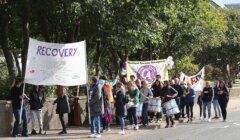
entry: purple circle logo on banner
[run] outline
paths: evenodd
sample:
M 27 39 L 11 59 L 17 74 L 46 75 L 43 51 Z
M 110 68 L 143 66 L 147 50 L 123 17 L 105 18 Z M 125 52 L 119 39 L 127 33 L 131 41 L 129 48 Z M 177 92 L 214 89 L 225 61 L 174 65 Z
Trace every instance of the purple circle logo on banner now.
M 150 83 L 151 83 L 155 82 L 157 73 L 157 71 L 155 67 L 151 65 L 143 65 L 145 66 L 141 66 L 138 70 L 137 74 L 137 78 L 141 80 L 146 80 Z

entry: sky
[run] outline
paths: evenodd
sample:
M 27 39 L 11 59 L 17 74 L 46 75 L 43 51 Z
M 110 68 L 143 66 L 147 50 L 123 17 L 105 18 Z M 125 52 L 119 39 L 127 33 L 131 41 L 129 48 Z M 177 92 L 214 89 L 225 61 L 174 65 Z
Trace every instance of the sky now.
M 240 0 L 216 0 L 224 4 L 231 4 L 236 3 L 240 3 Z

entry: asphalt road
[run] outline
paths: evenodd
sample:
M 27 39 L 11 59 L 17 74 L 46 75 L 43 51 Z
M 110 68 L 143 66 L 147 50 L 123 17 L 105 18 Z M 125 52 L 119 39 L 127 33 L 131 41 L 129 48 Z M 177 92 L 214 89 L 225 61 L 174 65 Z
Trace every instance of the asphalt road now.
M 236 111 L 228 114 L 228 120 L 227 122 L 223 122 L 220 120 L 214 120 L 211 122 L 202 122 L 199 120 L 196 121 L 191 124 L 182 123 L 177 125 L 176 128 L 169 128 L 165 129 L 165 128 L 149 131 L 145 133 L 137 134 L 139 135 L 135 136 L 128 137 L 128 140 L 240 140 L 240 111 Z

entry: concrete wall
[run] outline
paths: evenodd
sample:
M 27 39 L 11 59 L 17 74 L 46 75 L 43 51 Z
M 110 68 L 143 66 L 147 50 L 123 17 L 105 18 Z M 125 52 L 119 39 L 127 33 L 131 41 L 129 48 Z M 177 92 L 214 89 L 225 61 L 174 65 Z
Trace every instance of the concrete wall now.
M 0 136 L 10 136 L 13 124 L 15 120 L 14 121 L 14 117 L 12 113 L 12 109 L 11 102 L 9 101 L 0 100 L 0 125 L 5 129 L 0 129 Z M 61 129 L 61 125 L 57 114 L 56 113 L 56 105 L 54 106 L 52 105 L 54 100 L 55 99 L 48 99 L 44 105 L 43 110 L 43 115 L 44 129 L 46 130 L 57 129 Z M 84 124 L 87 120 L 84 120 L 87 118 L 86 113 L 85 107 L 86 105 L 86 99 L 85 97 L 81 97 L 79 101 L 80 112 L 79 117 L 80 117 L 79 126 Z M 31 130 L 31 126 L 30 113 L 28 110 L 28 125 L 29 133 Z M 38 132 L 38 123 L 36 120 L 35 125 Z M 67 113 L 65 117 L 67 123 L 68 116 L 67 118 Z

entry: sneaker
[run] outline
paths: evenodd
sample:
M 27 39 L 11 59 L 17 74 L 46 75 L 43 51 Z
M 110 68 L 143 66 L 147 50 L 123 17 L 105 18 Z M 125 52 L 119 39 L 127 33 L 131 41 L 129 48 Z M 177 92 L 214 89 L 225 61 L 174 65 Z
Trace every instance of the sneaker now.
M 92 134 L 87 137 L 89 138 L 94 138 L 95 136 L 95 134 Z
M 109 128 L 108 127 L 107 132 L 111 132 L 111 129 Z
M 27 134 L 23 134 L 22 137 L 29 137 L 29 135 Z
M 46 131 L 45 131 L 41 129 L 39 131 L 40 136 L 41 135 L 46 135 Z
M 37 135 L 37 133 L 35 129 L 33 129 L 31 133 L 31 135 Z
M 62 131 L 57 134 L 62 135 L 67 134 L 67 132 L 63 131 Z
M 208 122 L 211 122 L 211 118 L 210 119 L 209 117 Z
M 94 138 L 101 138 L 101 135 L 100 134 L 96 134 Z
M 139 126 L 137 124 L 134 128 L 135 130 L 139 130 Z
M 169 125 L 166 125 L 165 128 L 169 128 Z
M 124 129 L 123 131 L 122 129 L 119 133 L 120 135 L 124 135 L 125 133 Z
M 176 127 L 175 123 L 170 126 L 173 128 L 175 128 Z
M 223 122 L 228 122 L 225 120 L 223 120 Z
M 132 125 L 130 125 L 126 128 L 129 130 L 133 130 L 134 128 L 134 126 Z

